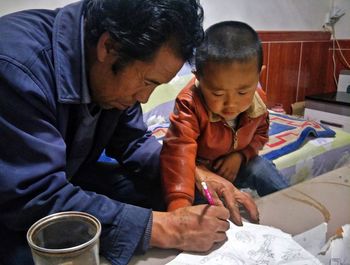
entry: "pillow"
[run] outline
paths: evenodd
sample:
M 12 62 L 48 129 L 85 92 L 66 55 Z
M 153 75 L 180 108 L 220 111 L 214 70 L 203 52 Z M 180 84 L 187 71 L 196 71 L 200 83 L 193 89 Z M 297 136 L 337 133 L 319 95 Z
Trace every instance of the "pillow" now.
M 194 75 L 192 74 L 189 74 L 181 76 L 175 76 L 169 83 L 160 85 L 157 87 L 151 95 L 147 103 L 141 105 L 144 115 L 144 119 L 146 122 L 148 118 L 153 115 L 162 115 L 168 117 L 170 113 L 173 109 L 175 99 L 177 95 L 187 84 Z

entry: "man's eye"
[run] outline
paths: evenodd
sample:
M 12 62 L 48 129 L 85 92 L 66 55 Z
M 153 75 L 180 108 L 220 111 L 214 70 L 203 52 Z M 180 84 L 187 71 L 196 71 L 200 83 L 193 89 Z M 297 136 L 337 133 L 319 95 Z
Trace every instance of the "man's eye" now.
M 239 92 L 239 95 L 243 95 L 247 94 L 247 92 Z
M 149 88 L 154 88 L 158 86 L 159 85 L 161 84 L 153 81 L 145 80 L 144 82 L 144 86 L 148 87 Z

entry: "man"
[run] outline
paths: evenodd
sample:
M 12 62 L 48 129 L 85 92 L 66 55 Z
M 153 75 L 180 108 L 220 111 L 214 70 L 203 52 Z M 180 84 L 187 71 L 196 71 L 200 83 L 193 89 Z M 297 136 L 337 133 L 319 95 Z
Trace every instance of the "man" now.
M 240 216 L 234 206 L 235 199 L 245 205 L 252 216 L 257 214 L 256 207 L 250 198 L 243 198 L 232 186 L 216 180 L 215 173 L 206 176 L 214 194 L 230 198 L 227 209 L 221 205 L 210 207 L 203 205 L 189 207 L 169 213 L 149 210 L 150 206 L 162 209 L 158 202 L 161 194 L 159 188 L 159 159 L 160 145 L 147 132 L 143 122 L 140 104 L 146 102 L 156 86 L 171 80 L 202 39 L 202 9 L 197 0 L 86 0 L 55 10 L 34 10 L 19 12 L 0 18 L 0 227 L 0 264 L 33 264 L 25 236 L 27 229 L 38 219 L 55 212 L 75 210 L 87 212 L 97 217 L 103 225 L 100 246 L 101 253 L 113 264 L 126 264 L 135 252 L 143 252 L 152 246 L 184 250 L 203 251 L 210 249 L 214 243 L 224 241 L 230 214 L 236 222 L 240 224 Z M 96 162 L 103 150 L 119 161 L 119 168 Z M 208 172 L 198 168 L 198 179 Z

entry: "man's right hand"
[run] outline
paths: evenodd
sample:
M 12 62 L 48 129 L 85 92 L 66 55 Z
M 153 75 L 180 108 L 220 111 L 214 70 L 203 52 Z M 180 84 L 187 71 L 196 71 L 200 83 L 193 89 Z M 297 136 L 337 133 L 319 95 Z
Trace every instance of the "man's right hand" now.
M 151 240 L 150 245 L 154 247 L 180 249 L 178 250 L 203 252 L 208 251 L 215 243 L 223 241 L 227 239 L 226 232 L 229 228 L 228 220 L 230 216 L 229 212 L 225 207 L 221 206 L 198 205 L 178 209 L 171 212 L 153 212 L 153 222 Z

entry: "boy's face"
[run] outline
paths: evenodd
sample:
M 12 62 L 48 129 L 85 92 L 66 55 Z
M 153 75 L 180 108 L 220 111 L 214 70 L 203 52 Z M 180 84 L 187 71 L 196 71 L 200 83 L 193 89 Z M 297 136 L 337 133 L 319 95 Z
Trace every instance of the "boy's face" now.
M 259 73 L 256 60 L 252 60 L 242 63 L 237 62 L 231 63 L 223 63 L 207 62 L 203 68 L 203 75 L 201 76 L 196 75 L 200 85 L 201 91 L 208 107 L 212 112 L 219 115 L 226 120 L 233 120 L 241 113 L 247 110 L 251 105 L 258 82 L 259 78 Z

